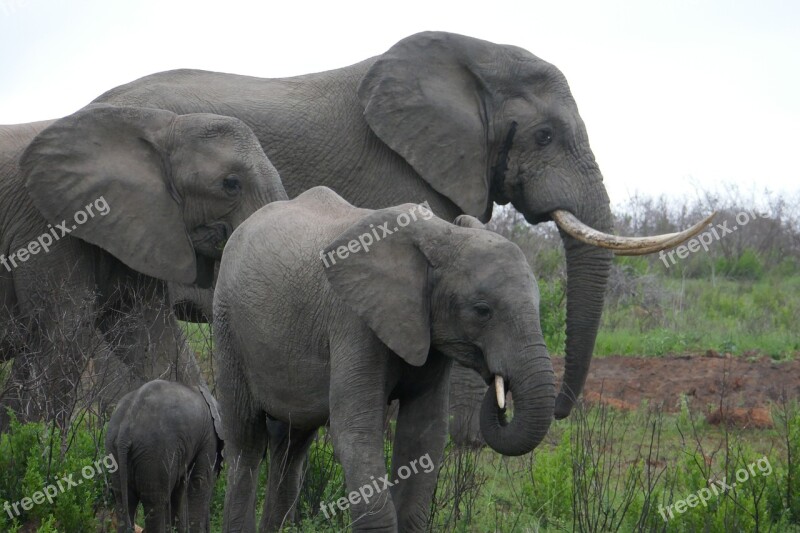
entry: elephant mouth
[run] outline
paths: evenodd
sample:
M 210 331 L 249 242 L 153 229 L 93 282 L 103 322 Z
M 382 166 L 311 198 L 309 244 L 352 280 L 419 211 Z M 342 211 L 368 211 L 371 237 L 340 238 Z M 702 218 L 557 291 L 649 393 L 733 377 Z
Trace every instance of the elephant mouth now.
M 487 385 L 491 384 L 494 376 L 490 369 L 482 351 L 470 343 L 462 342 L 452 342 L 445 345 L 440 345 L 438 348 L 464 367 L 472 369 L 478 373 Z
M 216 222 L 205 225 L 199 226 L 190 232 L 190 239 L 197 255 L 216 260 L 221 259 L 223 250 L 228 238 L 232 232 L 231 226 L 225 222 Z
M 700 233 L 711 221 L 717 212 L 715 212 L 686 230 L 679 232 L 648 237 L 623 237 L 601 232 L 585 224 L 569 211 L 557 209 L 550 212 L 550 216 L 559 228 L 577 240 L 591 245 L 612 250 L 617 255 L 645 255 L 661 251 L 676 246 Z
M 217 259 L 212 258 L 198 254 L 196 254 L 196 268 L 197 272 L 195 280 L 195 285 L 202 289 L 208 289 L 212 287 L 214 279 L 215 264 Z

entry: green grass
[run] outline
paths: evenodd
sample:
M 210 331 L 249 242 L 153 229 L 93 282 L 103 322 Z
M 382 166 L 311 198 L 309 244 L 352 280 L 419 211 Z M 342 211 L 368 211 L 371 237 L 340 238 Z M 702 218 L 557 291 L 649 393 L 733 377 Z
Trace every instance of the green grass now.
M 660 293 L 659 298 L 646 301 L 631 299 L 609 303 L 606 307 L 595 350 L 595 355 L 662 355 L 670 353 L 701 352 L 709 349 L 739 355 L 765 355 L 781 360 L 794 358 L 800 351 L 800 337 L 796 334 L 800 319 L 800 275 L 787 278 L 769 277 L 756 282 L 739 280 L 717 279 L 715 283 L 696 279 L 678 280 L 660 277 L 654 282 Z
M 554 423 L 544 442 L 531 454 L 519 457 L 501 457 L 490 449 L 464 450 L 447 447 L 432 510 L 432 531 L 612 531 L 657 530 L 665 526 L 658 509 L 684 499 L 708 486 L 708 478 L 732 480 L 740 469 L 766 456 L 771 472 L 759 470 L 735 490 L 712 498 L 706 507 L 689 508 L 669 520 L 668 531 L 800 531 L 800 410 L 795 404 L 773 410 L 777 427 L 769 430 L 732 430 L 711 426 L 688 410 L 684 401 L 681 413 L 667 414 L 652 411 L 645 403 L 637 412 L 618 412 L 602 407 L 574 411 L 569 419 Z M 87 421 L 73 426 L 65 453 L 59 453 L 61 439 L 59 433 L 41 424 L 16 425 L 0 441 L 0 500 L 17 501 L 66 474 L 74 473 L 103 456 L 101 427 Z M 94 531 L 108 526 L 111 507 L 106 475 L 60 493 L 54 505 L 39 505 L 13 522 L 0 514 L 0 530 L 6 531 Z M 306 480 L 299 507 L 301 523 L 286 531 L 343 531 L 351 524 L 347 511 L 327 520 L 318 509 L 320 501 L 332 502 L 345 494 L 343 472 L 333 458 L 333 448 L 322 430 L 309 455 Z M 225 474 L 218 481 L 212 507 L 212 531 L 220 531 L 225 487 Z M 258 508 L 264 496 L 265 471 L 259 474 Z M 391 443 L 386 442 L 386 455 L 391 457 Z
M 732 479 L 738 470 L 766 456 L 773 471 L 768 475 L 760 469 L 735 491 L 712 498 L 706 507 L 690 508 L 670 519 L 668 531 L 706 531 L 755 530 L 757 522 L 763 530 L 797 531 L 800 506 L 787 504 L 786 493 L 798 490 L 795 464 L 791 491 L 789 476 L 787 440 L 781 430 L 727 432 L 692 416 L 688 411 L 667 415 L 649 413 L 646 408 L 628 414 L 595 408 L 587 412 L 578 412 L 568 420 L 555 423 L 545 441 L 532 455 L 502 458 L 490 450 L 457 450 L 448 446 L 437 490 L 431 529 L 435 531 L 612 531 L 657 530 L 665 525 L 658 509 L 682 500 L 706 486 L 709 477 Z M 319 515 L 305 515 L 298 531 L 340 531 L 350 523 L 346 515 L 331 523 Z M 789 418 L 795 435 L 800 421 L 796 410 Z M 309 467 L 312 474 L 318 467 L 312 459 Z M 800 445 L 792 439 L 792 454 Z
M 642 333 L 629 329 L 621 329 L 611 332 L 600 331 L 595 348 L 595 356 L 623 355 L 636 356 L 659 356 L 668 354 L 695 353 L 709 350 L 736 355 L 767 355 L 776 360 L 786 360 L 793 359 L 799 350 L 797 336 L 788 333 L 778 334 L 769 333 L 750 335 L 737 332 L 713 331 L 706 333 L 686 333 L 660 328 Z
M 201 360 L 207 359 L 211 349 L 211 342 L 212 336 L 210 324 L 199 324 L 188 322 L 181 322 L 188 341 L 190 345 Z

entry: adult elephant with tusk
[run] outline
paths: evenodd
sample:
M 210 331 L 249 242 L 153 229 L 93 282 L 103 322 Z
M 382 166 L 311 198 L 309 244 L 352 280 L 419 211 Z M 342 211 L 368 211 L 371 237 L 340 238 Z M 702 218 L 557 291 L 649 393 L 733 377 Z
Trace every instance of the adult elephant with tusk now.
M 328 186 L 358 207 L 381 208 L 405 202 L 428 202 L 432 210 L 447 221 L 465 213 L 486 222 L 492 215 L 493 202 L 513 205 L 533 224 L 554 219 L 561 229 L 567 265 L 566 369 L 554 416 L 566 418 L 582 389 L 588 370 L 601 317 L 612 253 L 653 252 L 692 236 L 703 224 L 677 235 L 655 237 L 646 243 L 609 235 L 612 223 L 609 199 L 581 117 L 564 76 L 557 68 L 523 49 L 444 32 L 421 32 L 400 41 L 383 54 L 345 68 L 291 78 L 266 79 L 194 70 L 178 70 L 151 75 L 105 93 L 96 101 L 166 108 L 181 113 L 205 111 L 236 116 L 250 125 L 283 178 L 291 198 L 316 185 Z M 461 410 L 454 413 L 454 426 L 467 424 L 479 402 L 481 387 L 458 386 L 451 393 L 469 389 L 469 398 L 456 398 Z M 454 368 L 454 383 L 477 383 L 465 369 Z

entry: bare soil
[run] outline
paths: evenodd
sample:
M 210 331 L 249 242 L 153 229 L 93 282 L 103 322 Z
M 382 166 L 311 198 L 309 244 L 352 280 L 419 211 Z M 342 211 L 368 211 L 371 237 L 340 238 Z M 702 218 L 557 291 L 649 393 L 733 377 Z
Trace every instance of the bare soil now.
M 594 358 L 584 391 L 584 401 L 589 404 L 603 403 L 615 408 L 632 410 L 638 408 L 645 399 L 651 405 L 661 405 L 664 411 L 673 412 L 680 410 L 680 397 L 685 394 L 692 409 L 705 412 L 710 423 L 717 423 L 730 419 L 733 425 L 748 427 L 771 427 L 769 408 L 783 398 L 800 400 L 800 360 L 776 362 L 768 357 L 736 357 L 709 350 L 706 354 L 651 357 L 612 356 Z M 563 375 L 564 357 L 553 357 L 553 364 L 557 376 Z

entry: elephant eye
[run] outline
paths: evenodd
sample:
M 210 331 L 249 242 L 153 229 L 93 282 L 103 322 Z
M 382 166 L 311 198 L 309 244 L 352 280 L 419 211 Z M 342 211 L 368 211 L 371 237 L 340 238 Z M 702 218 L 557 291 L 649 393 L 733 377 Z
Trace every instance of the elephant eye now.
M 239 176 L 235 174 L 231 174 L 222 180 L 223 188 L 225 192 L 231 195 L 237 195 L 241 190 L 241 182 Z
M 545 146 L 549 145 L 552 141 L 553 137 L 553 131 L 550 127 L 537 130 L 534 134 L 535 142 L 540 146 Z
M 482 302 L 476 303 L 473 307 L 473 309 L 478 316 L 484 319 L 490 318 L 492 314 L 492 310 L 488 304 Z

